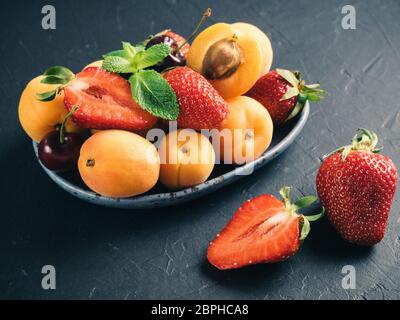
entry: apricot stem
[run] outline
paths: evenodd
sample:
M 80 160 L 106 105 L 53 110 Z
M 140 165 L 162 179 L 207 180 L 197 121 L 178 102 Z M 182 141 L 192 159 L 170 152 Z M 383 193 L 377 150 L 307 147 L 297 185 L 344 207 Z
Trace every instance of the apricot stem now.
M 201 18 L 196 27 L 189 37 L 178 47 L 177 52 L 179 52 L 181 48 L 194 38 L 201 26 L 204 22 L 206 19 L 206 18 L 211 16 L 211 8 L 207 8 L 205 12 L 203 14 Z
M 60 144 L 63 144 L 65 141 L 64 133 L 65 129 L 64 130 L 67 121 L 75 112 L 78 108 L 78 106 L 74 105 L 64 118 L 61 125 L 60 130 L 60 136 L 59 138 Z

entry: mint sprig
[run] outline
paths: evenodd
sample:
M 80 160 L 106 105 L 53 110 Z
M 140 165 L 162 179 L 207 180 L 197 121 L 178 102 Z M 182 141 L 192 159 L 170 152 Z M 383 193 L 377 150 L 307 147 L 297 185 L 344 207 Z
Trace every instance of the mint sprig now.
M 137 71 L 138 70 L 145 69 L 155 65 L 164 60 L 164 58 L 168 56 L 171 50 L 170 47 L 162 43 L 154 45 L 146 50 L 139 52 L 135 55 L 132 62 Z
M 164 60 L 170 54 L 171 49 L 168 45 L 161 43 L 146 49 L 143 43 L 134 46 L 128 42 L 122 42 L 122 50 L 111 51 L 103 56 L 102 68 L 108 71 L 117 73 L 130 74 L 129 81 L 131 88 L 132 97 L 143 109 L 155 116 L 168 120 L 176 120 L 179 113 L 179 107 L 176 95 L 169 83 L 157 72 L 153 70 L 145 70 Z
M 132 95 L 137 103 L 144 109 L 150 113 L 158 117 L 169 120 L 176 120 L 179 113 L 178 101 L 175 93 L 167 81 L 157 72 L 153 70 L 140 70 L 132 75 L 129 79 Z
M 53 90 L 42 93 L 37 93 L 36 98 L 41 101 L 46 102 L 54 100 L 56 96 L 60 93 L 64 85 L 70 82 L 74 77 L 74 73 L 66 67 L 60 66 L 54 66 L 47 69 L 43 74 L 43 78 L 40 83 L 51 84 L 56 84 L 60 85 Z

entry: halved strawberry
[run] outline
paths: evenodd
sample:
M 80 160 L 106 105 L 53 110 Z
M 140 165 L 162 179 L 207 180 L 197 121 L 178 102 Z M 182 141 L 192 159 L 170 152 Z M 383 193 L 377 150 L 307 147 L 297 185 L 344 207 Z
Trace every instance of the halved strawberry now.
M 269 194 L 259 196 L 253 199 L 246 201 L 235 213 L 230 221 L 209 245 L 207 255 L 208 261 L 220 270 L 239 268 L 248 265 L 260 263 L 270 263 L 282 261 L 294 255 L 298 250 L 302 241 L 308 234 L 310 230 L 310 221 L 315 221 L 322 217 L 324 213 L 324 208 L 320 214 L 312 216 L 304 216 L 297 213 L 298 209 L 308 206 L 318 199 L 313 196 L 307 196 L 300 199 L 294 204 L 291 204 L 289 199 L 290 187 L 284 187 L 279 191 L 284 199 L 284 202 Z
M 138 105 L 132 98 L 130 86 L 127 80 L 115 73 L 111 73 L 100 68 L 96 67 L 89 67 L 77 74 L 75 79 L 64 88 L 65 98 L 64 102 L 69 111 L 74 105 L 78 107 L 73 116 L 74 121 L 83 127 L 94 129 L 121 129 L 133 131 L 150 129 L 156 123 L 157 119 Z

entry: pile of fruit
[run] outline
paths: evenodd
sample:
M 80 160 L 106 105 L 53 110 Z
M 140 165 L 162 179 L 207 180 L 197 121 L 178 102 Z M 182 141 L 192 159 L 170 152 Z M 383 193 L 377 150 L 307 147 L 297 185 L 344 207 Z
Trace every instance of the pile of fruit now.
M 210 13 L 209 8 L 188 40 L 170 30 L 165 30 L 136 45 L 123 41 L 121 49 L 105 54 L 102 60 L 92 63 L 76 74 L 64 67 L 51 67 L 42 75 L 32 80 L 22 94 L 19 106 L 19 119 L 26 133 L 38 143 L 39 159 L 50 170 L 78 170 L 85 184 L 98 194 L 113 197 L 130 197 L 149 191 L 158 181 L 172 190 L 193 186 L 207 180 L 214 168 L 217 159 L 238 165 L 252 161 L 261 156 L 270 145 L 274 129 L 286 123 L 301 111 L 306 101 L 319 101 L 326 93 L 316 85 L 306 85 L 298 73 L 280 69 L 270 71 L 273 55 L 270 39 L 258 27 L 245 23 L 217 23 L 204 30 L 195 38 L 200 25 Z M 290 201 L 290 187 L 281 188 L 282 201 L 271 195 L 262 195 L 248 201 L 240 207 L 226 226 L 209 245 L 208 260 L 219 269 L 231 269 L 262 262 L 278 262 L 295 254 L 310 230 L 310 222 L 318 220 L 326 213 L 330 221 L 343 238 L 356 244 L 373 245 L 383 238 L 397 183 L 397 169 L 388 157 L 378 154 L 376 133 L 361 128 L 350 145 L 339 148 L 325 158 L 317 174 L 316 186 L 323 209 L 318 215 L 304 216 L 298 211 L 318 200 L 313 196 L 304 197 L 294 203 Z M 176 121 L 177 129 L 163 136 L 156 147 L 151 140 L 155 131 L 164 131 L 172 122 Z M 211 130 L 219 142 L 216 148 L 203 130 Z
M 239 165 L 253 161 L 264 153 L 271 143 L 274 127 L 282 125 L 300 112 L 306 100 L 317 101 L 326 94 L 315 85 L 306 85 L 300 78 L 300 73 L 279 69 L 270 71 L 273 55 L 271 44 L 266 34 L 253 25 L 245 23 L 218 23 L 210 26 L 196 36 L 201 25 L 212 12 L 208 8 L 188 40 L 170 30 L 163 31 L 136 45 L 122 41 L 122 48 L 103 55 L 103 59 L 90 64 L 76 75 L 66 67 L 57 66 L 49 68 L 44 74 L 30 81 L 20 98 L 19 111 L 20 122 L 27 134 L 38 143 L 39 157 L 42 164 L 51 170 L 78 170 L 85 184 L 92 190 L 101 195 L 118 198 L 139 195 L 153 188 L 158 181 L 172 190 L 180 189 L 200 184 L 208 179 L 216 164 L 220 162 Z M 176 121 L 176 129 L 166 135 L 156 144 L 149 137 L 153 136 L 154 130 L 166 130 L 172 121 Z M 212 131 L 212 136 L 205 135 L 204 130 Z M 211 144 L 209 140 L 218 141 L 217 146 Z

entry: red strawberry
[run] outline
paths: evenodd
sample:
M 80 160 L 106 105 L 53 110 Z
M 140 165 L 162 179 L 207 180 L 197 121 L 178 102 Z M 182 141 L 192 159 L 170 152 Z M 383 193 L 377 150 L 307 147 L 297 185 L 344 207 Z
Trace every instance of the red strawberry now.
M 327 216 L 340 235 L 346 240 L 353 243 L 363 245 L 374 245 L 383 239 L 390 210 L 397 184 L 397 170 L 391 159 L 383 155 L 377 154 L 379 150 L 375 149 L 378 139 L 376 133 L 363 129 L 359 129 L 358 134 L 354 137 L 350 146 L 339 148 L 325 158 L 318 172 L 316 180 L 318 194 L 327 211 Z
M 178 45 L 179 48 L 184 42 L 185 44 L 186 40 L 186 39 L 180 35 L 170 30 L 166 30 L 163 34 L 169 37 L 175 41 Z M 180 50 L 180 51 L 183 55 L 186 58 L 189 51 L 190 47 L 189 43 L 187 43 L 181 47 Z
M 127 80 L 117 74 L 108 72 L 98 67 L 89 67 L 77 74 L 75 79 L 64 88 L 65 98 L 65 105 L 69 111 L 73 106 L 78 106 L 77 110 L 73 115 L 73 120 L 84 128 L 107 129 L 123 129 L 132 131 L 149 129 L 156 123 L 157 119 L 149 113 L 141 108 L 132 98 L 131 93 L 130 86 Z
M 185 128 L 191 128 L 196 130 L 205 129 L 211 129 L 217 126 L 224 120 L 228 113 L 228 109 L 227 104 L 224 100 L 206 79 L 200 74 L 187 67 L 178 67 L 165 73 L 164 77 L 169 83 L 177 95 L 180 111 L 177 121 L 178 127 Z
M 272 195 L 262 195 L 246 202 L 237 210 L 229 222 L 210 244 L 208 248 L 207 258 L 211 264 L 221 270 L 239 268 L 250 264 L 279 262 L 293 256 L 298 250 L 302 241 L 308 234 L 310 230 L 310 226 L 309 221 L 315 221 L 322 217 L 324 210 L 319 214 L 312 216 L 304 216 L 297 213 L 298 209 L 307 206 L 316 201 L 316 197 L 312 196 L 308 196 L 298 200 L 295 204 L 291 204 L 289 199 L 290 187 L 283 187 L 280 192 L 284 199 L 284 203 Z
M 253 98 L 262 104 L 269 112 L 275 124 L 279 125 L 295 117 L 302 109 L 306 100 L 312 101 L 312 102 L 321 100 L 326 94 L 325 90 L 318 89 L 319 85 L 315 84 L 311 85 L 306 85 L 300 78 L 300 73 L 281 69 L 275 69 L 260 78 L 252 88 L 248 91 L 246 95 Z

